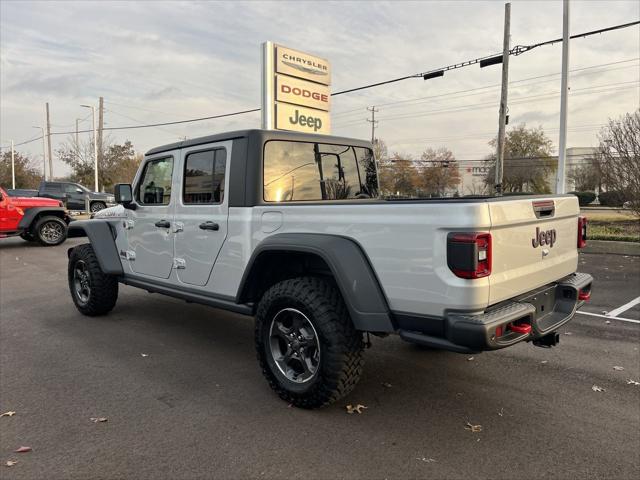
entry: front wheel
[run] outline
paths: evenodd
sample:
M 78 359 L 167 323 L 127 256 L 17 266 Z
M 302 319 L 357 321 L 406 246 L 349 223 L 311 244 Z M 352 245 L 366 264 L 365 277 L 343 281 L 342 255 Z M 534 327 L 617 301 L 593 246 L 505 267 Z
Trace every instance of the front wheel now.
M 68 280 L 70 292 L 74 303 L 78 310 L 84 315 L 93 316 L 103 315 L 112 310 L 116 303 L 118 295 L 118 282 L 114 276 L 103 273 L 100 267 L 94 251 L 90 244 L 83 244 L 72 249 L 69 259 L 68 270 Z
M 256 318 L 255 341 L 260 366 L 272 389 L 284 400 L 298 407 L 307 408 L 316 408 L 332 403 L 348 394 L 356 386 L 362 371 L 364 346 L 361 333 L 355 330 L 339 292 L 332 282 L 314 277 L 303 277 L 283 281 L 273 286 L 265 293 L 259 303 Z
M 102 202 L 92 202 L 90 206 L 90 211 L 91 213 L 95 213 L 106 208 L 106 204 Z
M 37 241 L 44 246 L 55 246 L 64 242 L 67 236 L 67 225 L 61 218 L 53 216 L 46 216 L 39 219 L 36 224 L 34 230 Z

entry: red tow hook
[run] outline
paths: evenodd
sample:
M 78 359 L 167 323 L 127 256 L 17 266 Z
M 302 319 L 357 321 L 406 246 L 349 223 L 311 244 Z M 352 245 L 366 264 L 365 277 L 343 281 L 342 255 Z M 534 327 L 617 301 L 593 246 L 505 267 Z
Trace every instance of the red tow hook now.
M 584 290 L 580 290 L 578 297 L 579 300 L 587 301 L 590 300 L 591 294 L 591 290 L 586 290 L 582 289 Z
M 507 327 L 511 330 L 516 333 L 523 334 L 528 334 L 531 332 L 532 328 L 530 324 L 524 324 L 516 325 L 512 324 Z

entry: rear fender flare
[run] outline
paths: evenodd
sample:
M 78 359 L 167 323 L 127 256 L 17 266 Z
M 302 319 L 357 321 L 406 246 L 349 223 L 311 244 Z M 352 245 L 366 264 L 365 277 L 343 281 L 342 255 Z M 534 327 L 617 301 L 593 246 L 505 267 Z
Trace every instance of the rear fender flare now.
M 236 298 L 240 302 L 244 301 L 245 289 L 252 275 L 256 261 L 260 255 L 270 252 L 290 252 L 307 253 L 321 257 L 330 269 L 347 307 L 356 330 L 376 332 L 395 332 L 387 301 L 370 262 L 359 245 L 351 239 L 335 235 L 304 233 L 288 234 L 284 233 L 270 236 L 263 240 L 255 249 L 248 263 L 238 290 Z
M 113 224 L 117 221 L 111 220 L 93 219 L 73 222 L 69 227 L 68 237 L 88 237 L 90 242 L 97 257 L 101 270 L 106 274 L 122 276 L 123 272 L 122 264 L 115 244 L 116 230 Z M 71 249 L 67 252 L 70 256 Z
M 23 231 L 29 229 L 32 225 L 34 221 L 39 215 L 44 214 L 48 214 L 59 217 L 64 218 L 66 214 L 64 207 L 31 207 L 25 209 L 23 217 L 19 220 L 18 228 Z

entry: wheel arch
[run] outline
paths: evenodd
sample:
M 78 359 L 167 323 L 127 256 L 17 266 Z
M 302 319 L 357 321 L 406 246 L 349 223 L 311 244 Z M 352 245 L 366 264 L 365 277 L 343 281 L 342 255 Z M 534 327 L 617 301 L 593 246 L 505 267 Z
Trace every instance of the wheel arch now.
M 61 207 L 33 207 L 25 210 L 24 214 L 18 225 L 19 230 L 24 231 L 29 231 L 42 216 L 54 216 L 58 217 L 64 221 L 66 214 L 65 209 Z
M 77 221 L 70 224 L 68 230 L 68 237 L 87 237 L 91 244 L 98 260 L 101 269 L 105 274 L 118 275 L 123 275 L 123 270 L 120 258 L 115 243 L 116 230 L 112 224 L 113 220 L 92 219 Z M 72 249 L 68 249 L 69 257 Z
M 239 303 L 257 302 L 267 288 L 281 280 L 307 274 L 326 275 L 331 276 L 335 281 L 349 312 L 355 328 L 362 331 L 381 332 L 395 332 L 387 301 L 370 262 L 359 245 L 351 239 L 336 235 L 302 234 L 278 234 L 268 237 L 257 246 L 248 263 L 238 290 L 237 299 Z

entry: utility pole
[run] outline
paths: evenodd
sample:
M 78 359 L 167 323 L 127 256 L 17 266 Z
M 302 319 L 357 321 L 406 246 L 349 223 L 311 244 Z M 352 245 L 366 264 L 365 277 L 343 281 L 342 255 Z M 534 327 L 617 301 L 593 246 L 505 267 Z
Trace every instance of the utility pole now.
M 103 154 L 103 115 L 104 111 L 103 102 L 103 97 L 99 97 L 99 106 L 98 123 L 97 140 L 98 164 L 102 164 Z
M 15 168 L 14 147 L 14 142 L 15 141 L 11 140 L 11 159 L 12 179 L 12 189 L 16 189 L 15 182 Z
M 50 122 L 49 105 L 47 101 L 46 106 L 46 121 L 47 139 L 49 162 L 49 180 L 52 181 L 53 179 L 53 157 L 51 143 L 51 135 Z
M 566 150 L 568 102 L 568 74 L 570 47 L 570 34 L 569 21 L 570 17 L 569 0 L 563 0 L 563 34 L 562 57 L 561 91 L 560 124 L 557 177 L 556 182 L 556 193 L 561 194 L 565 193 L 566 181 Z
M 372 124 L 371 142 L 372 142 L 373 145 L 375 142 L 375 129 L 378 122 L 378 121 L 375 120 L 375 113 L 379 111 L 379 110 L 374 107 L 376 106 L 371 106 L 373 107 L 367 107 L 367 110 L 371 112 L 371 119 L 366 120 Z
M 505 135 L 508 89 L 508 77 L 510 42 L 510 3 L 505 3 L 504 33 L 503 46 L 502 69 L 502 75 L 501 96 L 499 114 L 499 126 L 496 157 L 495 176 L 495 192 L 498 196 L 502 195 L 502 190 L 504 159 Z
M 80 150 L 79 141 L 79 120 L 81 119 L 76 118 L 75 125 L 76 125 L 75 132 L 75 146 L 76 160 L 78 160 L 80 155 L 79 154 Z
M 45 134 L 44 127 L 38 126 L 34 126 L 31 128 L 36 128 L 41 130 L 43 145 L 43 181 L 46 181 L 46 147 Z
M 86 108 L 90 108 L 92 112 L 92 123 L 93 135 L 94 157 L 94 191 L 97 192 L 99 191 L 98 182 L 98 160 L 97 139 L 96 124 L 95 111 L 95 107 L 91 105 L 80 105 Z

